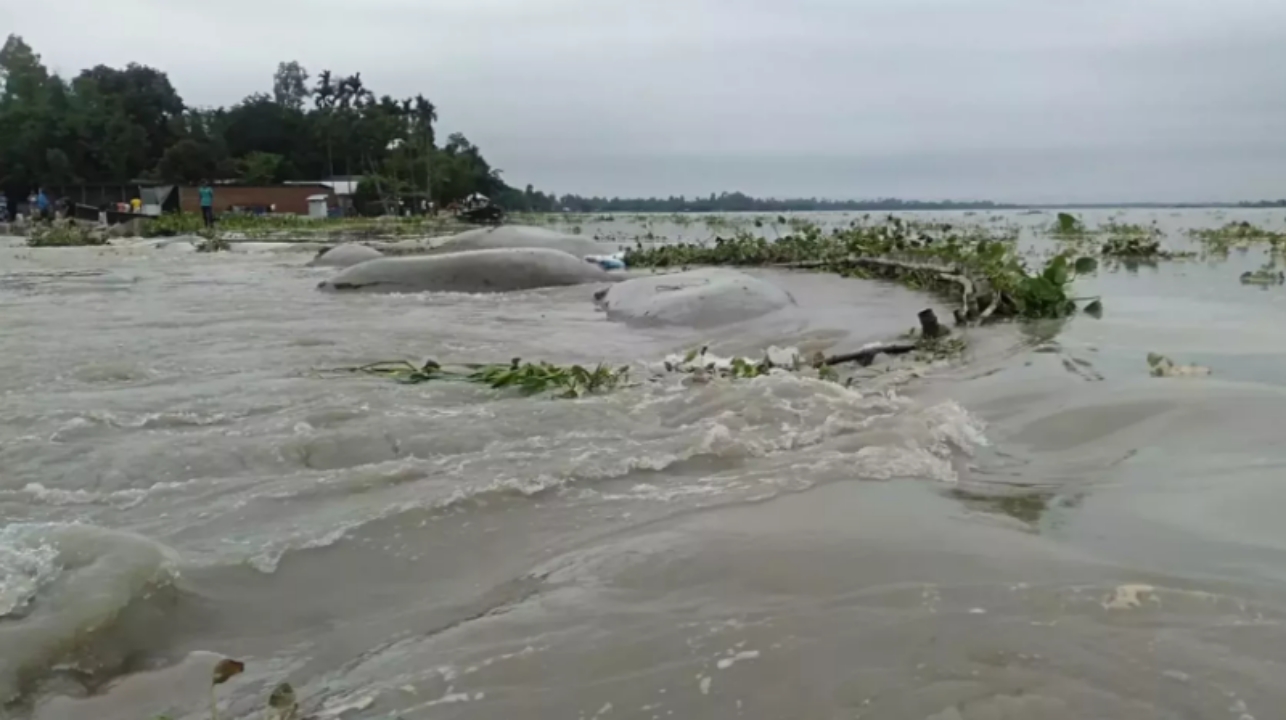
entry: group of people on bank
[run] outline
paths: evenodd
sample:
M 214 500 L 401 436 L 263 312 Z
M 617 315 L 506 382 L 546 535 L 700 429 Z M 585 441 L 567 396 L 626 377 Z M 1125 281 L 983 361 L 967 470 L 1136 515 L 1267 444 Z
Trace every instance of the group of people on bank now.
M 43 187 L 30 194 L 27 199 L 27 213 L 32 219 L 39 220 L 50 219 L 54 218 L 55 206 Z M 7 222 L 17 215 L 11 212 L 8 197 L 0 194 L 0 222 Z
M 8 222 L 21 217 L 38 222 L 47 222 L 67 214 L 68 206 L 65 198 L 53 200 L 42 186 L 28 196 L 25 208 L 20 205 L 18 210 L 25 209 L 25 213 L 19 212 L 11 212 L 10 202 L 7 196 L 0 192 L 0 222 Z M 207 227 L 212 227 L 215 221 L 214 210 L 214 189 L 209 182 L 203 182 L 198 189 L 199 201 L 204 222 Z M 110 208 L 120 212 L 141 213 L 142 203 L 139 198 L 133 198 L 129 203 L 121 202 L 100 209 L 106 210 Z

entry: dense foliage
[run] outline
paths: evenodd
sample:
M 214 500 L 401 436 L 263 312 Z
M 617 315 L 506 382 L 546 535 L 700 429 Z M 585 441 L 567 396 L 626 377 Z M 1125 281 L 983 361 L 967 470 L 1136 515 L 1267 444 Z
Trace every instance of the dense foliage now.
M 359 74 L 342 77 L 325 70 L 313 80 L 297 62 L 280 64 L 270 94 L 254 93 L 230 108 L 200 108 L 187 105 L 161 70 L 132 63 L 121 69 L 100 65 L 67 79 L 49 71 L 39 56 L 20 36 L 10 35 L 0 50 L 0 189 L 12 198 L 22 198 L 39 186 L 53 188 L 89 184 L 129 185 L 142 180 L 192 184 L 206 178 L 260 184 L 296 180 L 313 181 L 340 175 L 360 175 L 371 179 L 363 190 L 368 201 L 423 196 L 427 185 L 436 201 L 445 205 L 477 191 L 492 197 L 525 195 L 504 185 L 499 174 L 464 135 L 452 134 L 440 148 L 434 134 L 436 107 L 423 96 L 400 99 L 376 95 L 365 87 Z

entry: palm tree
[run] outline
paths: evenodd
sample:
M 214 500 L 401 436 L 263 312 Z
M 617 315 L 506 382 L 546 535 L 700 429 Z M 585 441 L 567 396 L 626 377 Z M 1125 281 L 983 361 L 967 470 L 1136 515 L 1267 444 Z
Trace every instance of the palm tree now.
M 317 85 L 314 91 L 314 101 L 317 108 L 323 115 L 327 150 L 327 173 L 333 177 L 333 147 L 332 140 L 333 130 L 332 126 L 333 114 L 337 97 L 337 90 L 332 83 L 332 72 L 324 69 L 319 75 Z

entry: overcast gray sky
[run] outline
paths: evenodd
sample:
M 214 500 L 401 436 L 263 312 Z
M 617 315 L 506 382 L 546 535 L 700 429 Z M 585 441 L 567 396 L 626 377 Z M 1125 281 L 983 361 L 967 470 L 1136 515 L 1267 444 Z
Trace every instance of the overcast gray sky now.
M 513 184 L 581 194 L 662 195 L 732 190 L 775 196 L 966 198 L 1031 201 L 1238 199 L 1286 196 L 1286 0 L 217 0 L 58 0 L 0 0 L 0 31 L 19 32 L 53 68 L 67 75 L 94 64 L 136 61 L 165 69 L 189 105 L 231 104 L 252 91 L 269 91 L 277 61 L 297 59 L 311 71 L 361 72 L 368 87 L 381 94 L 426 94 L 438 105 L 443 131 L 464 131 Z

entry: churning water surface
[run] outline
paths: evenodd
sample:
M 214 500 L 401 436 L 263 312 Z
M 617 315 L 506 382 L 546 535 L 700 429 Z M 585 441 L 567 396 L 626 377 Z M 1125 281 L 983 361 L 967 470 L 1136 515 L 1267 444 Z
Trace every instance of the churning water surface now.
M 198 255 L 171 248 L 29 249 L 10 238 L 0 248 L 0 688 L 12 717 L 40 716 L 52 697 L 93 693 L 121 674 L 162 667 L 202 649 L 246 660 L 246 673 L 221 688 L 222 717 L 259 717 L 271 686 L 290 680 L 308 713 L 341 718 L 887 718 L 916 720 L 1286 718 L 1286 523 L 1286 444 L 1286 290 L 1241 286 L 1236 276 L 1264 262 L 1253 250 L 1223 259 L 1104 270 L 1078 281 L 1077 294 L 1104 296 L 1104 319 L 972 329 L 970 356 L 952 365 L 896 368 L 851 387 L 788 376 L 690 386 L 673 377 L 581 401 L 523 398 L 456 384 L 410 386 L 321 370 L 385 359 L 633 363 L 645 378 L 644 364 L 707 342 L 723 355 L 785 345 L 839 352 L 902 332 L 935 300 L 891 285 L 805 274 L 771 274 L 799 300 L 798 311 L 728 331 L 638 330 L 612 324 L 593 308 L 590 287 L 483 296 L 319 294 L 326 271 L 304 267 L 308 253 L 259 251 Z M 1241 219 L 1281 228 L 1280 212 L 1134 211 L 1119 219 L 1181 229 Z M 1210 378 L 1149 378 L 1147 352 L 1212 367 Z M 116 698 L 116 708 L 140 719 L 157 713 L 161 688 Z M 583 231 L 615 239 L 636 231 L 607 219 Z M 655 235 L 712 234 L 656 220 Z M 1004 215 L 1003 222 L 1049 223 L 1047 216 Z M 209 713 L 199 695 L 191 717 Z

